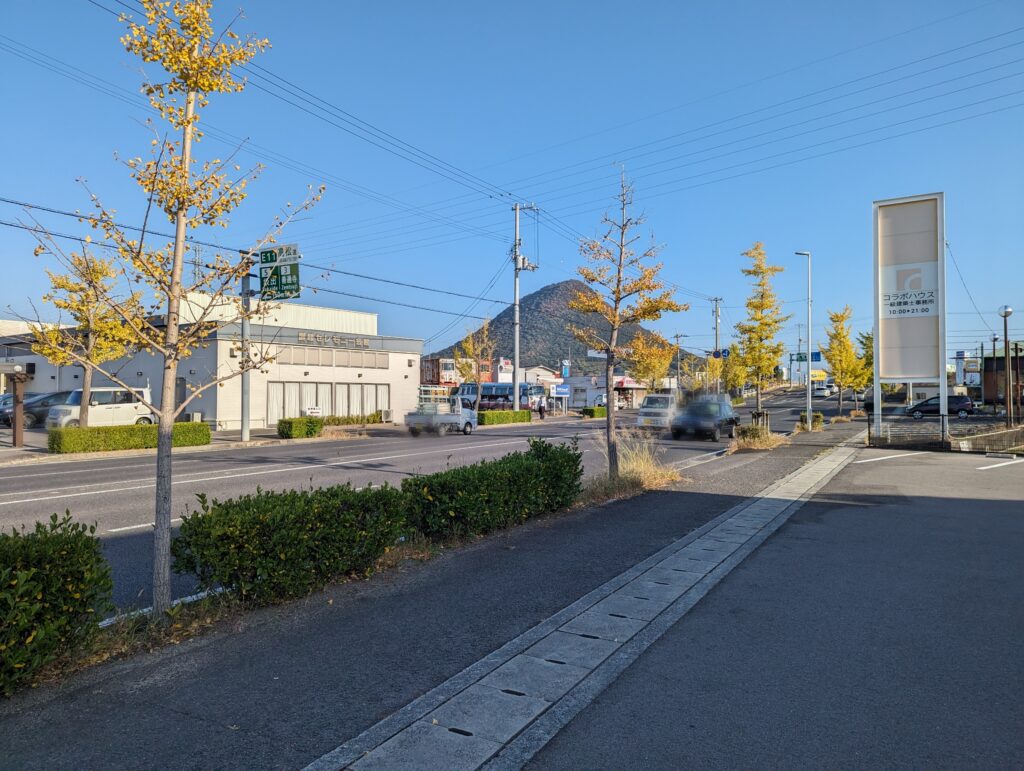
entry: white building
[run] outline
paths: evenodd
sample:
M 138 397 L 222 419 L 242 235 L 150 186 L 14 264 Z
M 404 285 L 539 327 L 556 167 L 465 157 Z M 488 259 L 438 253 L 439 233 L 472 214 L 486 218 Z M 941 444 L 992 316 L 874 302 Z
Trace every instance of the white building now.
M 308 407 L 319 407 L 323 415 L 369 415 L 380 410 L 386 419 L 400 424 L 405 413 L 415 408 L 418 391 L 422 340 L 377 335 L 377 314 L 289 303 L 283 303 L 262 319 L 252 321 L 250 336 L 255 356 L 265 352 L 274 360 L 250 375 L 250 427 L 274 427 L 281 417 L 299 417 Z M 213 314 L 222 325 L 208 338 L 209 344 L 178 364 L 176 396 L 179 403 L 193 389 L 239 370 L 241 329 L 233 302 L 227 302 Z M 13 357 L 31 365 L 27 392 L 45 392 L 80 388 L 82 371 L 78 366 L 57 367 L 31 351 L 28 341 L 22 336 L 0 338 L 0 358 Z M 218 430 L 237 429 L 241 426 L 241 379 L 235 376 L 205 391 L 185 409 Z M 104 364 L 130 386 L 151 386 L 154 399 L 159 402 L 163 368 L 159 358 L 142 352 L 129 359 Z M 93 385 L 113 385 L 97 373 Z M 182 315 L 185 322 L 189 317 L 187 306 Z

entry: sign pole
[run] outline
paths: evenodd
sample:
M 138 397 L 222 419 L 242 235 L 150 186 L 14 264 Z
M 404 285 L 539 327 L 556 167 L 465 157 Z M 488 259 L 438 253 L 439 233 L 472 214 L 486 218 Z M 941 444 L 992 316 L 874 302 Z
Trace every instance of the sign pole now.
M 250 279 L 247 267 L 241 281 L 242 297 L 241 344 L 242 345 L 241 358 L 242 371 L 241 376 L 241 442 L 250 442 L 250 371 L 249 367 L 250 323 Z

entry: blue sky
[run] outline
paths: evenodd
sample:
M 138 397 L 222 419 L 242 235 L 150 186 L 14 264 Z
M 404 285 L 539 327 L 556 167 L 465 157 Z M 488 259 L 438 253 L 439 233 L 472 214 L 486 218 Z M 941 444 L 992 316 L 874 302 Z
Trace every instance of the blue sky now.
M 216 97 L 202 118 L 213 130 L 200 146 L 200 157 L 223 156 L 245 137 L 240 159 L 268 166 L 229 228 L 197 236 L 236 248 L 259 236 L 284 203 L 301 199 L 307 185 L 327 184 L 324 201 L 282 240 L 299 242 L 307 263 L 489 298 L 479 302 L 306 268 L 305 284 L 377 299 L 365 300 L 322 291 L 302 301 L 379 312 L 381 333 L 429 338 L 428 351 L 447 345 L 479 321 L 425 309 L 493 317 L 511 297 L 511 202 L 534 202 L 544 210 L 539 224 L 523 216 L 523 248 L 542 267 L 523 278 L 523 293 L 572 276 L 579 260 L 574 237 L 596 234 L 600 216 L 615 193 L 621 165 L 635 182 L 637 205 L 664 251 L 665 275 L 692 309 L 650 325 L 666 334 L 689 334 L 683 345 L 701 351 L 713 342 L 709 297 L 724 297 L 723 336 L 728 340 L 747 293 L 741 252 L 762 240 L 773 262 L 786 266 L 776 289 L 794 315 L 784 334 L 794 348 L 806 294 L 805 262 L 793 250 L 814 251 L 815 336 L 821 338 L 827 310 L 851 304 L 856 329 L 869 328 L 871 313 L 871 201 L 940 190 L 946 193 L 947 239 L 980 316 L 951 262 L 948 267 L 949 349 L 969 349 L 990 337 L 1002 303 L 1020 308 L 1012 326 L 1024 338 L 1024 4 L 1017 2 L 708 3 L 587 1 L 494 3 L 251 2 L 236 28 L 269 37 L 273 43 L 244 94 Z M 141 220 L 141 195 L 116 159 L 145 152 L 149 139 L 138 97 L 139 65 L 120 48 L 116 17 L 90 1 L 50 5 L 14 0 L 4 4 L 0 51 L 5 80 L 4 160 L 0 196 L 66 210 L 87 206 L 79 176 L 129 223 Z M 46 260 L 33 257 L 29 234 L 0 226 L 0 247 L 7 278 L 0 290 L 0 316 L 29 315 L 46 287 Z M 82 234 L 77 221 L 36 211 L 35 216 L 54 232 Z M 268 72 L 293 83 L 290 104 L 266 92 Z M 57 74 L 55 69 L 89 81 L 101 78 L 119 99 Z M 0 203 L 0 221 L 28 220 L 23 208 Z M 239 4 L 217 3 L 215 14 L 224 23 Z M 99 6 L 123 11 L 117 0 L 97 0 Z

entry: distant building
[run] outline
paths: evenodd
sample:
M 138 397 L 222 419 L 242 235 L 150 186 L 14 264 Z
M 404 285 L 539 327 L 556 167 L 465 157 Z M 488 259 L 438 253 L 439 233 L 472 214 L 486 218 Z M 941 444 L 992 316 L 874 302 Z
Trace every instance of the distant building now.
M 397 422 L 416 406 L 422 340 L 377 335 L 377 314 L 289 303 L 275 307 L 266 318 L 251 322 L 252 348 L 273 357 L 273 361 L 250 375 L 250 424 L 253 428 L 274 427 L 280 418 L 300 416 L 307 408 L 318 407 L 323 415 L 356 416 L 382 411 L 386 418 Z M 209 336 L 209 344 L 179 363 L 174 390 L 179 403 L 190 389 L 237 371 L 240 358 L 240 326 L 237 307 L 229 300 L 212 313 L 221 326 Z M 25 391 L 42 392 L 77 389 L 81 384 L 82 369 L 77 366 L 58 367 L 31 351 L 31 339 L 25 335 L 0 337 L 0 356 L 23 360 L 30 375 Z M 234 376 L 191 402 L 187 410 L 216 429 L 238 429 L 241 423 L 241 379 Z M 107 364 L 130 386 L 150 387 L 158 403 L 162 378 L 162 359 L 141 352 L 128 359 Z M 192 319 L 191 308 L 202 304 L 194 299 L 183 306 L 183 320 Z M 116 385 L 97 373 L 92 384 L 99 386 Z
M 995 356 L 991 355 L 991 349 L 985 354 L 982 360 L 982 378 L 984 398 L 986 403 L 1005 403 L 1006 382 L 1005 373 L 1006 360 L 1004 347 L 997 345 Z M 1013 382 L 1013 398 L 1015 403 L 1020 398 L 1023 402 L 1024 385 L 1020 382 L 1024 374 L 1024 341 L 1011 341 L 1009 346 L 1011 378 Z
M 420 360 L 420 384 L 427 385 L 456 386 L 462 383 L 462 379 L 459 375 L 453 358 L 425 358 Z

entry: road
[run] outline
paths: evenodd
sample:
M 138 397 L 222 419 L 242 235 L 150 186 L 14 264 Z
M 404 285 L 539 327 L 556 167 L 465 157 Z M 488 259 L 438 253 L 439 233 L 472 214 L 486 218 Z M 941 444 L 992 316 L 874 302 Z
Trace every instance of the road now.
M 173 525 L 194 504 L 196 494 L 222 499 L 254 492 L 351 483 L 355 487 L 388 483 L 398 485 L 408 476 L 471 463 L 525 449 L 531 435 L 562 443 L 579 435 L 587 474 L 603 471 L 605 460 L 600 446 L 603 421 L 534 421 L 531 425 L 482 429 L 470 436 L 456 435 L 414 438 L 400 432 L 361 438 L 213 451 L 180 451 L 174 453 Z M 69 511 L 76 520 L 96 524 L 114 573 L 116 604 L 120 607 L 147 607 L 150 598 L 152 541 L 151 529 L 155 473 L 152 455 L 114 459 L 58 462 L 0 467 L 0 527 L 7 529 L 47 519 L 53 512 Z M 727 440 L 717 443 L 695 439 L 676 441 L 662 435 L 655 440 L 666 462 L 681 463 L 725 448 Z M 797 408 L 799 398 L 782 395 L 768 402 L 783 415 Z M 196 588 L 190 577 L 176 576 L 173 587 L 175 597 L 189 596 Z M 635 417 L 623 412 L 621 423 L 631 425 Z

